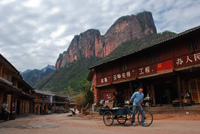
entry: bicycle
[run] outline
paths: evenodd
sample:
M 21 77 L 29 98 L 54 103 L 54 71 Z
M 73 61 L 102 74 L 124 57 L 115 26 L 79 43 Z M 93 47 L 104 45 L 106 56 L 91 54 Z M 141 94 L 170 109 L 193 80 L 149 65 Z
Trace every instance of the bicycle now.
M 132 120 L 133 111 L 131 111 L 131 105 L 128 105 L 128 107 L 120 107 L 109 109 L 100 109 L 100 115 L 103 115 L 103 120 L 105 125 L 107 126 L 111 126 L 113 124 L 114 120 L 117 120 L 119 124 L 125 124 L 127 120 Z M 138 118 L 136 118 L 141 126 L 146 127 L 150 126 L 153 122 L 153 115 L 150 111 L 143 109 L 145 110 L 139 111 L 137 107 L 136 110 L 137 108 L 135 115 Z M 143 117 L 145 122 L 142 122 L 142 115 L 144 112 L 144 117 Z

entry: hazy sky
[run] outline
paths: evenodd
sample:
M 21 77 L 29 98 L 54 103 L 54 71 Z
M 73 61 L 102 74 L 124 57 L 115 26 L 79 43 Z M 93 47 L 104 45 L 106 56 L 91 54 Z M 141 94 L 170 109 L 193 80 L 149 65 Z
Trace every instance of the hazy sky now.
M 145 10 L 152 12 L 156 27 L 158 32 L 162 32 L 168 30 L 178 33 L 194 27 L 200 25 L 200 0 L 0 0 L 0 53 L 4 55 L 19 71 L 23 71 L 27 69 L 40 69 L 44 67 L 48 64 L 54 65 L 60 53 L 66 51 L 72 38 L 77 34 L 91 28 L 99 29 L 103 35 L 109 27 L 113 24 L 115 20 L 122 16 L 127 15 L 136 14 Z

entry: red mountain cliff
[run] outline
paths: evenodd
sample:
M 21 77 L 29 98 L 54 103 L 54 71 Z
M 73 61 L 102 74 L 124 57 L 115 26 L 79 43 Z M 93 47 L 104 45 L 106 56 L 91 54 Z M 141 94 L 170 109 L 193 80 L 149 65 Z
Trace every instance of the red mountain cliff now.
M 80 57 L 85 57 L 89 58 L 94 56 L 99 57 L 103 57 L 108 55 L 109 54 L 122 43 L 127 41 L 142 37 L 144 35 L 152 33 L 156 33 L 156 29 L 154 23 L 152 15 L 150 12 L 144 12 L 136 15 L 126 16 L 119 18 L 109 29 L 106 33 L 106 34 L 102 36 L 99 31 L 99 30 L 92 29 L 88 30 L 87 31 L 75 36 L 71 42 L 69 47 L 67 51 L 60 55 L 56 63 L 56 68 L 57 70 L 65 66 L 66 64 L 78 59 Z

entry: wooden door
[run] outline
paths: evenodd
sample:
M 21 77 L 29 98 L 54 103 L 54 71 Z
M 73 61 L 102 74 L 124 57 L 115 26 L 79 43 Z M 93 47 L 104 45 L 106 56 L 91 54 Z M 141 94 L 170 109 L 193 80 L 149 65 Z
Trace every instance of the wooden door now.
M 195 103 L 200 103 L 200 79 L 194 79 L 189 81 L 189 86 L 191 94 L 193 101 L 195 101 Z
M 198 102 L 195 103 L 200 103 L 200 79 L 197 79 L 197 85 L 198 89 L 197 93 L 198 95 Z
M 10 109 L 11 111 L 11 105 L 12 107 L 11 100 L 12 96 L 10 95 L 11 94 L 7 95 L 7 102 L 8 106 L 7 110 L 11 112 Z

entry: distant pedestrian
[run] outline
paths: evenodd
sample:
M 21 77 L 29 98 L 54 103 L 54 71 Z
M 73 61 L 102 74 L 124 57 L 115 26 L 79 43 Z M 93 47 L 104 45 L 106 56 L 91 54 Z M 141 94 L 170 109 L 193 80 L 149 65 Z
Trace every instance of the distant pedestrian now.
M 7 112 L 10 113 L 7 108 L 8 108 L 8 103 L 7 105 L 6 101 L 3 101 L 2 108 L 2 110 Z

